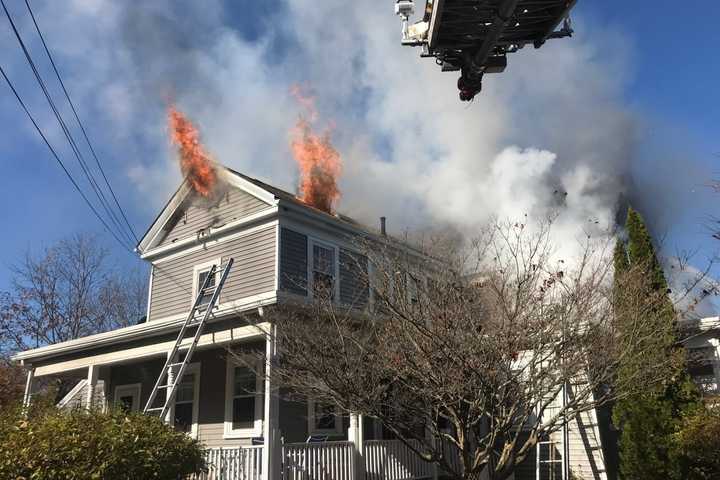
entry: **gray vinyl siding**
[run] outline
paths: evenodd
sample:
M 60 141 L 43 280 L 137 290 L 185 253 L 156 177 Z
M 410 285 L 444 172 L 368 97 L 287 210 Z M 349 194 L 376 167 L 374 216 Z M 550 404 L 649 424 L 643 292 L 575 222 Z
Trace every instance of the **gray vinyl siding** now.
M 368 278 L 368 262 L 365 256 L 344 249 L 340 249 L 340 275 L 340 299 L 342 303 L 357 308 L 363 308 L 368 304 L 369 298 L 369 289 L 367 284 Z
M 160 238 L 159 245 L 166 245 L 187 238 L 195 237 L 199 231 L 212 226 L 216 228 L 249 215 L 251 215 L 269 207 L 269 205 L 253 196 L 241 190 L 232 188 L 228 190 L 215 205 L 209 206 L 201 200 L 194 204 L 180 207 L 175 214 L 167 223 Z
M 276 228 L 274 225 L 238 238 L 170 260 L 154 264 L 153 272 L 150 321 L 188 312 L 192 304 L 193 280 L 193 266 L 221 257 L 224 265 L 231 256 L 236 260 L 220 296 L 220 303 L 237 300 L 247 297 L 275 290 L 276 254 L 275 248 Z
M 280 258 L 279 281 L 280 289 L 287 292 L 305 296 L 307 295 L 308 250 L 307 236 L 289 229 L 282 227 L 280 237 Z

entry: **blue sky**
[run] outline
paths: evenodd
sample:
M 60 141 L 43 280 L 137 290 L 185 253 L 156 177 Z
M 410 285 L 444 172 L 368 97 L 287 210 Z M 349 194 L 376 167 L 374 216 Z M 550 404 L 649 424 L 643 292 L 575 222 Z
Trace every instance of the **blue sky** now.
M 586 217 L 610 218 L 617 191 L 640 198 L 667 255 L 698 250 L 692 262 L 701 267 L 720 245 L 709 238 L 706 219 L 718 213 L 718 199 L 702 184 L 719 175 L 717 138 L 720 66 L 713 50 L 720 40 L 714 20 L 720 16 L 720 6 L 713 3 L 681 12 L 668 2 L 635 1 L 579 2 L 574 18 L 577 37 L 512 57 L 506 74 L 488 79 L 482 97 L 469 107 L 456 101 L 454 74 L 441 74 L 415 50 L 397 46 L 398 21 L 392 15 L 392 1 L 373 10 L 353 6 L 345 13 L 341 2 L 292 0 L 268 2 L 206 2 L 201 6 L 158 1 L 137 8 L 129 2 L 76 0 L 63 7 L 38 0 L 31 2 L 117 194 L 138 234 L 143 233 L 179 179 L 165 135 L 163 98 L 171 97 L 198 122 L 211 151 L 223 162 L 291 190 L 296 174 L 287 157 L 287 131 L 299 112 L 286 91 L 295 82 L 307 85 L 316 94 L 323 119 L 335 125 L 332 136 L 345 159 L 343 210 L 369 221 L 387 212 L 394 229 L 411 228 L 444 220 L 466 227 L 473 224 L 466 211 L 476 209 L 510 216 L 541 208 L 557 181 L 567 189 L 582 182 L 567 229 Z M 0 84 L 0 163 L 0 216 L 5 226 L 0 246 L 0 290 L 9 287 L 9 266 L 29 249 L 37 250 L 75 232 L 97 233 L 112 252 L 112 262 L 122 268 L 142 264 L 114 244 L 71 187 L 5 87 Z M 4 19 L 0 17 L 0 61 L 68 163 L 74 166 Z M 20 0 L 7 2 L 54 92 L 59 94 Z M 608 189 L 614 178 L 628 174 L 637 188 Z M 460 188 L 458 184 L 475 174 L 478 180 Z M 521 171 L 498 162 L 507 157 Z M 489 198 L 510 199 L 496 205 Z M 469 164 L 467 157 L 483 158 Z

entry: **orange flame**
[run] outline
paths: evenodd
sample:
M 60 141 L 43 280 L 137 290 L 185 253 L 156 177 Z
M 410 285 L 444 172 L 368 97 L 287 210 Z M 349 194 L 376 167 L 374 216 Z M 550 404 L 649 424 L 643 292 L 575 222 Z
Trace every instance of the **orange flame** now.
M 210 197 L 217 180 L 217 174 L 215 163 L 200 142 L 198 130 L 184 114 L 171 105 L 168 109 L 168 121 L 172 143 L 178 147 L 180 167 L 183 174 L 197 193 L 205 197 Z
M 314 102 L 314 98 L 303 94 L 298 86 L 293 86 L 290 92 L 304 109 L 309 119 L 305 118 L 301 115 L 292 133 L 291 150 L 300 171 L 299 198 L 304 202 L 316 208 L 332 214 L 336 203 L 341 196 L 337 181 L 342 171 L 342 164 L 340 155 L 332 145 L 330 139 L 330 128 L 321 134 L 313 133 L 312 124 L 317 119 L 317 113 Z

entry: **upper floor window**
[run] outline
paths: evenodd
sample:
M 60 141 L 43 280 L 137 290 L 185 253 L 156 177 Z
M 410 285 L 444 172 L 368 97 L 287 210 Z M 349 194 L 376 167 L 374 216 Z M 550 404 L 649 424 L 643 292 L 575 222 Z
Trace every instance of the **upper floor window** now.
M 311 274 L 312 290 L 313 297 L 334 299 L 337 285 L 336 279 L 337 273 L 337 253 L 335 247 L 313 241 L 312 244 Z
M 200 301 L 199 305 L 207 305 L 210 301 L 214 292 L 214 287 L 216 286 L 217 276 L 217 269 L 219 269 L 221 264 L 221 258 L 218 258 L 211 261 L 206 262 L 194 266 L 193 273 L 193 295 L 192 302 L 194 302 L 208 277 L 213 266 L 216 266 L 216 271 L 210 278 L 206 289 Z

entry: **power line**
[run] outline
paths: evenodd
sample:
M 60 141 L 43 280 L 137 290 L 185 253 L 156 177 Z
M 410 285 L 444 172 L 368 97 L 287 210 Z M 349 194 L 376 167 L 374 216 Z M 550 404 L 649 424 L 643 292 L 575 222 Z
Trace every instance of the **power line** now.
M 125 223 L 135 239 L 136 243 L 140 242 L 134 230 L 129 222 L 125 213 L 120 204 L 114 191 L 109 182 L 104 170 L 82 123 L 63 81 L 37 22 L 33 11 L 28 0 L 24 0 L 36 30 L 41 40 L 42 44 L 54 71 L 81 131 L 101 173 L 105 183 L 109 190 L 117 207 L 121 214 Z
M 0 64 L 0 73 L 10 88 L 22 108 L 32 123 L 38 133 L 41 137 L 53 156 L 68 178 L 85 202 L 107 230 L 123 248 L 133 254 L 126 244 L 122 242 L 112 229 L 110 229 L 108 225 L 92 204 L 79 186 L 54 149 L 30 112 Z
M 120 234 L 132 245 L 133 241 L 128 233 L 122 226 L 94 177 L 64 120 L 53 100 L 14 22 L 5 4 L 4 0 L 0 0 L 0 3 L 9 21 L 16 38 L 19 43 L 27 61 L 31 68 L 35 77 L 49 104 L 66 138 L 70 144 L 72 151 L 96 196 L 112 223 Z

